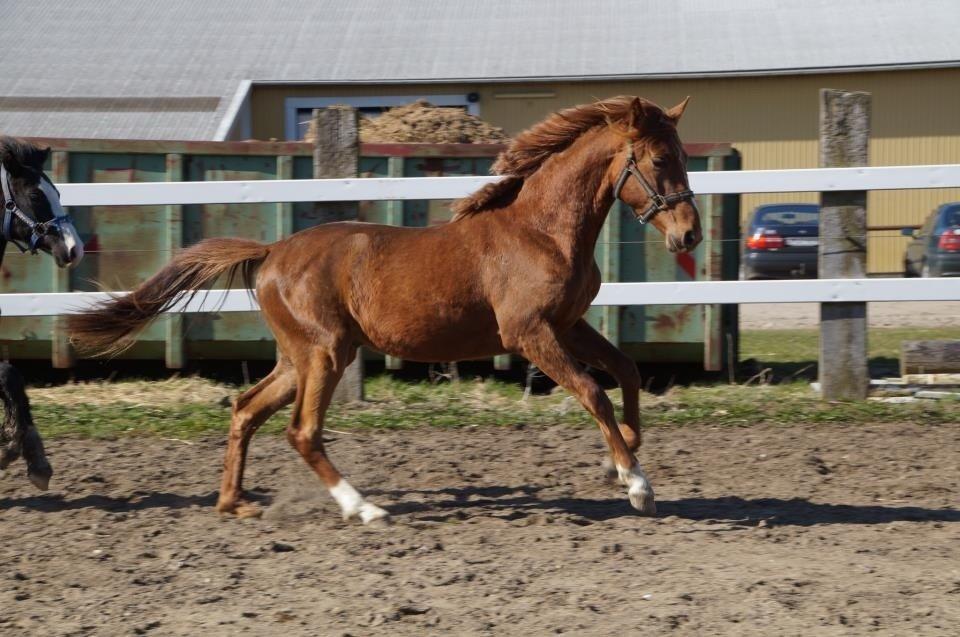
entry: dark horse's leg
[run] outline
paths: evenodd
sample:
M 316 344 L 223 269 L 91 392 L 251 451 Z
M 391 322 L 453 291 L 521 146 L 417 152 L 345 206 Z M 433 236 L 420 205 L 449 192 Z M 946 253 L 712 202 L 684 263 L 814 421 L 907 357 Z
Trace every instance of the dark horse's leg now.
M 597 422 L 606 440 L 620 480 L 628 487 L 628 495 L 632 506 L 645 515 L 654 515 L 656 510 L 653 490 L 633 453 L 627 447 L 616 419 L 612 404 L 604 391 L 590 375 L 580 367 L 573 355 L 565 348 L 551 326 L 545 323 L 531 325 L 525 320 L 512 325 L 501 324 L 501 335 L 507 348 L 524 356 L 555 381 L 576 396 Z
M 41 438 L 34 425 L 22 376 L 12 365 L 0 362 L 0 398 L 3 402 L 4 418 L 0 431 L 0 469 L 4 469 L 22 454 L 27 464 L 27 472 L 29 480 L 40 489 L 46 490 L 53 472 L 45 454 Z
M 288 359 L 281 357 L 273 371 L 253 387 L 239 396 L 234 404 L 227 449 L 225 456 L 223 477 L 216 510 L 226 513 L 234 513 L 241 517 L 256 516 L 259 512 L 257 508 L 243 500 L 242 481 L 248 447 L 251 439 L 259 427 L 275 413 L 294 399 L 296 388 L 296 372 Z
M 623 423 L 619 428 L 629 450 L 634 453 L 639 447 L 642 439 L 640 424 L 639 397 L 641 379 L 635 362 L 600 334 L 588 323 L 582 318 L 562 337 L 562 342 L 576 359 L 610 374 L 621 387 L 623 398 Z

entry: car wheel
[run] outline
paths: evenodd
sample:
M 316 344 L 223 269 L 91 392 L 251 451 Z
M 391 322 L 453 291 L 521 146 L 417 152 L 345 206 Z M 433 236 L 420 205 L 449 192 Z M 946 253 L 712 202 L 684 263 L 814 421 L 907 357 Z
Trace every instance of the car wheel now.
M 922 267 L 920 276 L 923 278 L 927 278 L 931 277 L 931 272 L 929 264 L 924 260 Z
M 912 278 L 916 276 L 916 275 L 910 266 L 910 262 L 905 260 L 903 266 L 903 278 Z

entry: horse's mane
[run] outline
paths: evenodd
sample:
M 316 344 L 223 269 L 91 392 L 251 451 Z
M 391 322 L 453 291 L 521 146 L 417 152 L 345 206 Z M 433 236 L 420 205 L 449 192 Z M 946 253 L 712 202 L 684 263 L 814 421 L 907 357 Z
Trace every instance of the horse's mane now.
M 7 136 L 0 136 L 0 161 L 12 172 L 16 172 L 19 167 L 28 167 L 41 171 L 49 153 L 49 149 L 42 149 L 31 143 L 15 138 Z
M 616 122 L 629 123 L 634 97 L 630 96 L 619 96 L 589 104 L 581 105 L 556 112 L 529 129 L 519 134 L 499 156 L 492 167 L 492 174 L 505 175 L 500 181 L 488 184 L 468 197 L 456 201 L 452 206 L 455 220 L 487 210 L 503 207 L 513 201 L 521 190 L 525 179 L 535 173 L 550 156 L 567 148 L 582 134 L 599 125 Z M 659 108 L 646 100 L 642 100 L 645 107 Z M 625 126 L 624 133 L 630 134 Z

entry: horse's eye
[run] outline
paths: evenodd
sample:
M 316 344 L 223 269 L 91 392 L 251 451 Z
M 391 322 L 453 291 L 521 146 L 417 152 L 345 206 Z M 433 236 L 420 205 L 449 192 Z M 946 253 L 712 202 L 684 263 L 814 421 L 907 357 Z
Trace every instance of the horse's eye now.
M 652 158 L 652 162 L 655 168 L 660 169 L 664 168 L 666 165 L 666 158 L 659 156 L 655 156 Z

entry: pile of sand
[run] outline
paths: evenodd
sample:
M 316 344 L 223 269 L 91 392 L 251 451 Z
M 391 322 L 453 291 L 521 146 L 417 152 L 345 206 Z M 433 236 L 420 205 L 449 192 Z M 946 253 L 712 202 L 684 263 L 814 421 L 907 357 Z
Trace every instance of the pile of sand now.
M 436 107 L 423 99 L 410 104 L 393 108 L 377 117 L 360 117 L 360 141 L 367 143 L 375 142 L 384 143 L 505 143 L 510 139 L 505 131 L 484 121 L 460 108 L 452 107 Z M 304 141 L 312 142 L 316 138 L 312 120 Z

